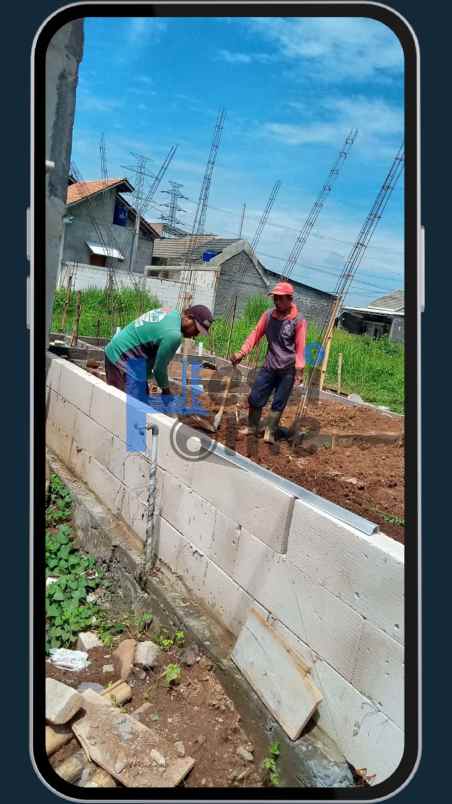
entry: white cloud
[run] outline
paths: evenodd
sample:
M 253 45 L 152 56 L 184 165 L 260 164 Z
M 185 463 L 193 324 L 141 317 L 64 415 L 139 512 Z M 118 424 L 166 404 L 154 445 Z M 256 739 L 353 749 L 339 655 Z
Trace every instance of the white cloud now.
M 268 63 L 275 59 L 271 54 L 263 53 L 250 53 L 236 52 L 225 49 L 220 49 L 217 54 L 217 58 L 231 64 L 249 64 L 257 62 L 260 63 Z
M 359 134 L 355 148 L 363 157 L 375 159 L 386 159 L 395 153 L 395 149 L 403 138 L 403 109 L 380 98 L 372 98 L 359 95 L 345 97 L 329 96 L 319 100 L 318 109 L 319 119 L 297 124 L 274 121 L 264 124 L 263 133 L 290 146 L 298 146 L 310 144 L 338 144 L 351 128 L 358 128 Z
M 362 18 L 336 18 L 286 19 L 252 18 L 250 23 L 252 30 L 273 44 L 281 55 L 294 64 L 300 78 L 306 78 L 308 69 L 310 80 L 314 77 L 330 82 L 340 82 L 345 80 L 360 81 L 376 78 L 387 80 L 388 76 L 399 76 L 403 69 L 403 52 L 400 44 L 394 33 L 380 22 Z

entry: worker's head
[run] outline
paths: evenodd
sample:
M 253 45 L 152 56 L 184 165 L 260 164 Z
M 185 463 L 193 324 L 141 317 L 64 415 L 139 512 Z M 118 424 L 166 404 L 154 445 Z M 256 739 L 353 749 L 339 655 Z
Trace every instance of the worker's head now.
M 289 282 L 281 281 L 276 284 L 269 294 L 273 297 L 273 301 L 276 309 L 279 313 L 286 313 L 290 310 L 293 300 L 293 294 L 294 292 L 293 287 Z
M 211 311 L 205 305 L 195 305 L 185 309 L 182 314 L 181 329 L 184 337 L 189 338 L 197 337 L 199 334 L 207 335 L 210 327 L 213 322 L 213 317 Z

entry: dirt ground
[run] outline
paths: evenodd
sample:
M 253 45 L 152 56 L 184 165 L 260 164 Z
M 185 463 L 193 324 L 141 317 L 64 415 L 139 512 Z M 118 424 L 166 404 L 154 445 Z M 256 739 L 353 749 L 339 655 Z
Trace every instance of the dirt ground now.
M 241 725 L 239 715 L 217 679 L 212 662 L 205 656 L 198 654 L 192 666 L 186 666 L 181 659 L 182 649 L 173 649 L 161 653 L 157 667 L 148 671 L 133 671 L 128 683 L 132 688 L 132 699 L 122 709 L 130 714 L 144 703 L 149 702 L 152 708 L 140 719 L 142 723 L 156 730 L 173 743 L 180 741 L 184 744 L 186 755 L 195 758 L 195 765 L 180 786 L 189 788 L 204 787 L 262 787 L 265 781 L 261 767 L 265 755 L 251 744 Z M 114 649 L 100 647 L 89 651 L 90 665 L 86 670 L 79 672 L 61 670 L 48 661 L 46 665 L 46 675 L 75 688 L 84 682 L 95 682 L 105 687 L 119 679 L 117 659 L 111 655 Z M 165 667 L 171 663 L 178 663 L 182 670 L 180 683 L 176 686 L 168 688 L 162 676 Z M 74 740 L 50 757 L 51 765 L 56 766 L 81 746 Z M 236 753 L 241 747 L 254 755 L 254 762 L 247 761 Z M 103 666 L 114 665 L 114 672 L 104 673 Z
M 246 421 L 247 407 L 244 385 L 238 397 L 231 392 L 220 429 L 211 436 L 270 470 L 333 502 L 378 524 L 383 532 L 400 542 L 404 542 L 404 419 L 364 405 L 352 406 L 329 400 L 312 400 L 306 410 L 301 429 L 306 432 L 336 436 L 355 436 L 345 441 L 336 438 L 333 444 L 296 446 L 291 442 L 281 438 L 275 447 L 265 444 L 262 439 L 251 439 L 239 433 L 240 426 Z M 201 403 L 215 414 L 221 401 L 222 380 L 215 381 L 215 372 L 203 368 L 201 375 L 203 380 L 212 380 L 210 393 L 200 395 Z M 282 427 L 289 427 L 295 418 L 296 404 L 288 406 L 281 421 Z M 181 375 L 181 363 L 173 362 L 170 367 L 170 376 L 178 381 Z M 379 436 L 394 437 L 387 443 L 375 443 Z M 184 418 L 188 425 L 198 427 L 193 418 Z

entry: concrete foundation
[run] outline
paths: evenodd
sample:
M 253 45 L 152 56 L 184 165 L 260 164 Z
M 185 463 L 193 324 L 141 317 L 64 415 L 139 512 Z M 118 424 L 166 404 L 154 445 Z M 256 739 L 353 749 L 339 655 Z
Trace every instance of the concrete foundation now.
M 375 775 L 374 785 L 386 779 L 398 768 L 403 752 L 403 619 L 404 548 L 363 520 L 255 466 L 250 460 L 234 461 L 221 449 L 193 462 L 174 450 L 175 421 L 160 413 L 150 417 L 159 427 L 158 464 L 158 495 L 153 550 L 160 564 L 179 577 L 193 598 L 209 608 L 211 615 L 236 639 L 252 606 L 258 608 L 309 666 L 312 679 L 324 698 L 315 716 L 316 725 L 332 740 L 350 764 Z M 146 454 L 126 452 L 126 395 L 62 359 L 52 359 L 47 378 L 47 444 L 76 476 L 82 479 L 106 507 L 126 524 L 133 537 L 143 543 L 149 530 L 147 496 L 149 464 Z M 193 431 L 193 438 L 203 443 L 198 432 Z

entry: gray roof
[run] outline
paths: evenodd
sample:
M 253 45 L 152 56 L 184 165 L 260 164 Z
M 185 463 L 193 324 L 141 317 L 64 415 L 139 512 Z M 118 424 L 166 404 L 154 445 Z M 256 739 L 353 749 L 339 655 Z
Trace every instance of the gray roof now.
M 167 239 L 162 239 L 155 242 L 153 253 L 155 257 L 165 258 L 171 260 L 172 264 L 183 264 L 190 242 L 191 236 L 182 237 Z M 211 234 L 206 235 L 197 235 L 195 241 L 196 245 L 194 249 L 192 258 L 193 262 L 202 262 L 202 254 L 206 251 L 211 250 L 221 252 L 228 246 L 235 242 L 239 238 L 226 238 L 216 237 Z
M 369 303 L 368 308 L 376 308 L 383 309 L 394 312 L 404 312 L 404 291 L 400 289 L 385 295 Z

